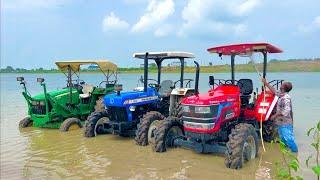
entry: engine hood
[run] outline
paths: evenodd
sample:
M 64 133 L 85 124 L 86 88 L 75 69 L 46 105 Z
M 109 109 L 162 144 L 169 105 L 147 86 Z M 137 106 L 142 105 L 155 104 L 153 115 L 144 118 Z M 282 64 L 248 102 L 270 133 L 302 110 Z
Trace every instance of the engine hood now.
M 182 104 L 189 105 L 209 105 L 222 103 L 227 102 L 233 102 L 239 100 L 239 97 L 240 91 L 239 87 L 232 85 L 223 85 L 210 90 L 206 93 L 190 96 L 183 99 Z
M 50 97 L 54 98 L 58 96 L 61 96 L 68 95 L 70 91 L 67 87 L 66 89 L 56 90 L 48 92 L 47 93 Z M 44 100 L 45 100 L 45 96 L 44 93 L 40 93 L 32 97 L 35 100 L 39 100 L 37 101 Z M 72 89 L 72 93 L 77 93 L 77 90 L 76 89 Z
M 117 107 L 123 106 L 138 105 L 143 104 L 147 104 L 151 102 L 159 99 L 158 92 L 156 92 L 154 88 L 149 88 L 148 87 L 147 92 L 141 91 L 134 91 L 124 92 L 120 92 L 120 96 L 116 93 L 109 94 L 104 97 L 104 104 L 107 106 L 119 106 Z

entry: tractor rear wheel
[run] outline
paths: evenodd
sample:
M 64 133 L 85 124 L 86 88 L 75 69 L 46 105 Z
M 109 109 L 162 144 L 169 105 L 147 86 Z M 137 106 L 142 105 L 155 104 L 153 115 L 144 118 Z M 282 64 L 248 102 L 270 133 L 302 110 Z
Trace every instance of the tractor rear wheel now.
M 98 135 L 99 134 L 106 134 L 105 130 L 104 132 L 104 128 L 105 124 L 108 124 L 109 118 L 108 120 L 108 115 L 107 111 L 103 111 L 101 112 L 94 112 L 90 115 L 85 123 L 84 134 L 85 137 L 93 137 Z
M 19 122 L 19 126 L 20 128 L 24 128 L 29 127 L 33 125 L 33 122 L 30 117 L 26 117 Z
M 67 119 L 63 121 L 63 122 L 60 126 L 59 130 L 63 132 L 68 132 L 66 131 L 74 130 L 82 128 L 82 125 L 79 119 L 77 118 L 67 118 Z
M 271 142 L 275 140 L 278 135 L 277 134 L 277 128 L 275 124 L 274 124 L 272 120 L 268 120 L 263 123 L 263 140 L 270 143 Z
M 229 136 L 229 140 L 227 143 L 227 149 L 225 153 L 226 157 L 225 162 L 226 167 L 233 169 L 241 169 L 245 161 L 248 161 L 257 157 L 258 153 L 259 144 L 258 143 L 258 136 L 255 129 L 252 125 L 244 123 L 239 123 L 241 124 L 236 125 L 234 129 L 232 129 L 231 133 Z
M 158 152 L 164 152 L 168 149 L 166 148 L 174 147 L 173 142 L 175 138 L 183 136 L 184 132 L 183 130 L 183 126 L 179 118 L 173 117 L 169 117 L 162 121 L 161 122 L 161 123 L 155 131 L 155 142 L 152 146 L 153 151 Z
M 165 117 L 159 112 L 155 111 L 151 111 L 149 112 L 148 112 L 144 115 L 143 116 L 141 120 L 140 118 L 140 124 L 139 122 L 135 138 L 136 144 L 139 145 L 144 146 L 148 145 L 149 141 L 153 141 L 152 138 L 154 138 L 154 131 L 157 127 L 157 122 L 163 120 Z
M 99 96 L 97 100 L 96 99 L 96 103 L 94 109 L 95 112 L 101 112 L 105 110 L 103 102 L 103 97 L 105 96 Z

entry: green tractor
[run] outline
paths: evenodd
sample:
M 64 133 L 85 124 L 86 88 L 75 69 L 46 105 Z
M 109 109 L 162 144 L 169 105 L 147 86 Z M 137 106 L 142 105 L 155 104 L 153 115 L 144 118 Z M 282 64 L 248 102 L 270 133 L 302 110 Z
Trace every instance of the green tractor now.
M 37 78 L 37 82 L 43 87 L 44 93 L 33 96 L 31 96 L 26 87 L 26 84 L 23 77 L 17 77 L 17 81 L 23 86 L 23 90 L 22 94 L 26 100 L 28 107 L 28 116 L 21 120 L 18 127 L 24 128 L 32 126 L 36 127 L 61 129 L 59 131 L 66 131 L 81 128 L 88 115 L 94 111 L 104 111 L 103 96 L 114 91 L 117 83 L 117 66 L 111 62 L 107 61 L 62 61 L 60 62 L 56 62 L 57 68 L 67 76 L 67 86 L 63 89 L 47 92 L 46 85 L 43 78 Z M 80 65 L 90 65 L 89 67 L 100 69 L 105 78 L 98 86 L 89 85 L 82 80 L 80 80 Z

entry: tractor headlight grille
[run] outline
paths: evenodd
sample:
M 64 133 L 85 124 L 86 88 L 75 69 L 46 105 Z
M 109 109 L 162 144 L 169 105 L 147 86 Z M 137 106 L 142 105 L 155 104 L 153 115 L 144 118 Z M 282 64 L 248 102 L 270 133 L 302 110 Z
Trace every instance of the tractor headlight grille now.
M 43 115 L 46 114 L 46 108 L 45 101 L 32 101 L 31 103 L 32 105 L 31 110 L 33 114 L 39 114 Z
M 196 119 L 203 118 L 207 118 L 205 119 L 212 118 L 210 119 L 216 118 L 216 117 L 218 113 L 218 105 L 199 106 L 190 105 L 184 105 L 183 108 L 183 117 L 190 118 L 198 118 Z

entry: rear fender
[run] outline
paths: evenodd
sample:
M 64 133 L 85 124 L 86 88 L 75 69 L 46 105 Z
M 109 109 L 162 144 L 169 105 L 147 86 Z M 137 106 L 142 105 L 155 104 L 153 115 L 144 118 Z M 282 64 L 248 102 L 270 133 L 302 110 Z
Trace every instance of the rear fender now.
M 260 123 L 261 119 L 263 121 L 267 121 L 269 118 L 273 110 L 274 109 L 279 98 L 279 97 L 275 95 L 272 92 L 268 91 L 264 92 L 266 93 L 261 92 L 256 102 L 255 111 L 255 117 Z

